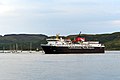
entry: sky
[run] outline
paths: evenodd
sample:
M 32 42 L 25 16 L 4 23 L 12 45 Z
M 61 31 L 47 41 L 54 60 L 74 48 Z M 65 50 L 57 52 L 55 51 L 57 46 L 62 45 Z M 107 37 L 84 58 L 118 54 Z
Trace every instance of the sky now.
M 65 35 L 76 34 L 80 32 L 81 32 L 84 34 L 100 34 L 107 33 L 120 32 L 120 0 L 0 0 L 0 35 L 11 34 L 39 34 L 54 35 L 60 33 L 58 34 Z

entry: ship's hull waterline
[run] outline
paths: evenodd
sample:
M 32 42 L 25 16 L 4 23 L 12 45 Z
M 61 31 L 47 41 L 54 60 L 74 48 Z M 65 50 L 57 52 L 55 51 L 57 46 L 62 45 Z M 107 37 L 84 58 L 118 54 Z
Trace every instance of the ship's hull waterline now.
M 104 53 L 104 47 L 100 47 L 88 48 L 79 48 L 81 49 L 77 48 L 70 48 L 66 46 L 67 47 L 63 46 L 51 46 L 43 45 L 41 46 L 45 53 L 46 54 L 86 54 L 99 53 Z

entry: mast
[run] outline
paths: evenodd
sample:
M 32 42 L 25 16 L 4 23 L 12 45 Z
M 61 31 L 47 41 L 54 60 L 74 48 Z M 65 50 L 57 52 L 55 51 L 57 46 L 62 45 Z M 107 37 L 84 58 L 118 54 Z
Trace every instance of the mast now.
M 78 35 L 79 38 L 81 34 L 81 30 Z
M 30 43 L 30 54 L 32 50 L 32 43 Z
M 16 42 L 16 53 L 18 49 L 18 44 Z
M 61 34 L 56 34 L 56 39 L 59 39 L 59 35 Z
M 3 54 L 5 50 L 5 49 L 4 45 L 3 48 Z
M 23 49 L 22 47 L 22 43 L 21 45 L 21 53 Z

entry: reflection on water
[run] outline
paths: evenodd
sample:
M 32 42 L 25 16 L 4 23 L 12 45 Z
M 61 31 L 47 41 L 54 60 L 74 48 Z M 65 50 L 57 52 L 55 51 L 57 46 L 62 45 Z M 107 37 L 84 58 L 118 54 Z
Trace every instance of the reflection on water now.
M 120 64 L 120 51 L 106 51 L 106 53 L 104 54 L 62 54 L 56 55 L 58 54 L 52 54 L 34 53 L 26 53 L 28 54 L 22 53 L 17 53 L 19 54 L 11 53 L 0 53 L 0 80 L 120 80 L 120 68 L 119 70 Z

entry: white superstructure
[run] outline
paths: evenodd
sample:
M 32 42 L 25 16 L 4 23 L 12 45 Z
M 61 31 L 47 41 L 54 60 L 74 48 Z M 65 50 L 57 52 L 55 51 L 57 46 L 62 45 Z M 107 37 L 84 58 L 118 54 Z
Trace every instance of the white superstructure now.
M 72 41 L 70 40 L 66 40 L 61 38 L 59 39 L 54 38 L 56 39 L 47 39 L 48 44 L 46 45 L 57 46 L 75 46 L 88 47 L 104 47 L 104 45 L 100 44 L 99 41 L 89 41 L 79 42 L 76 44 L 72 43 Z

